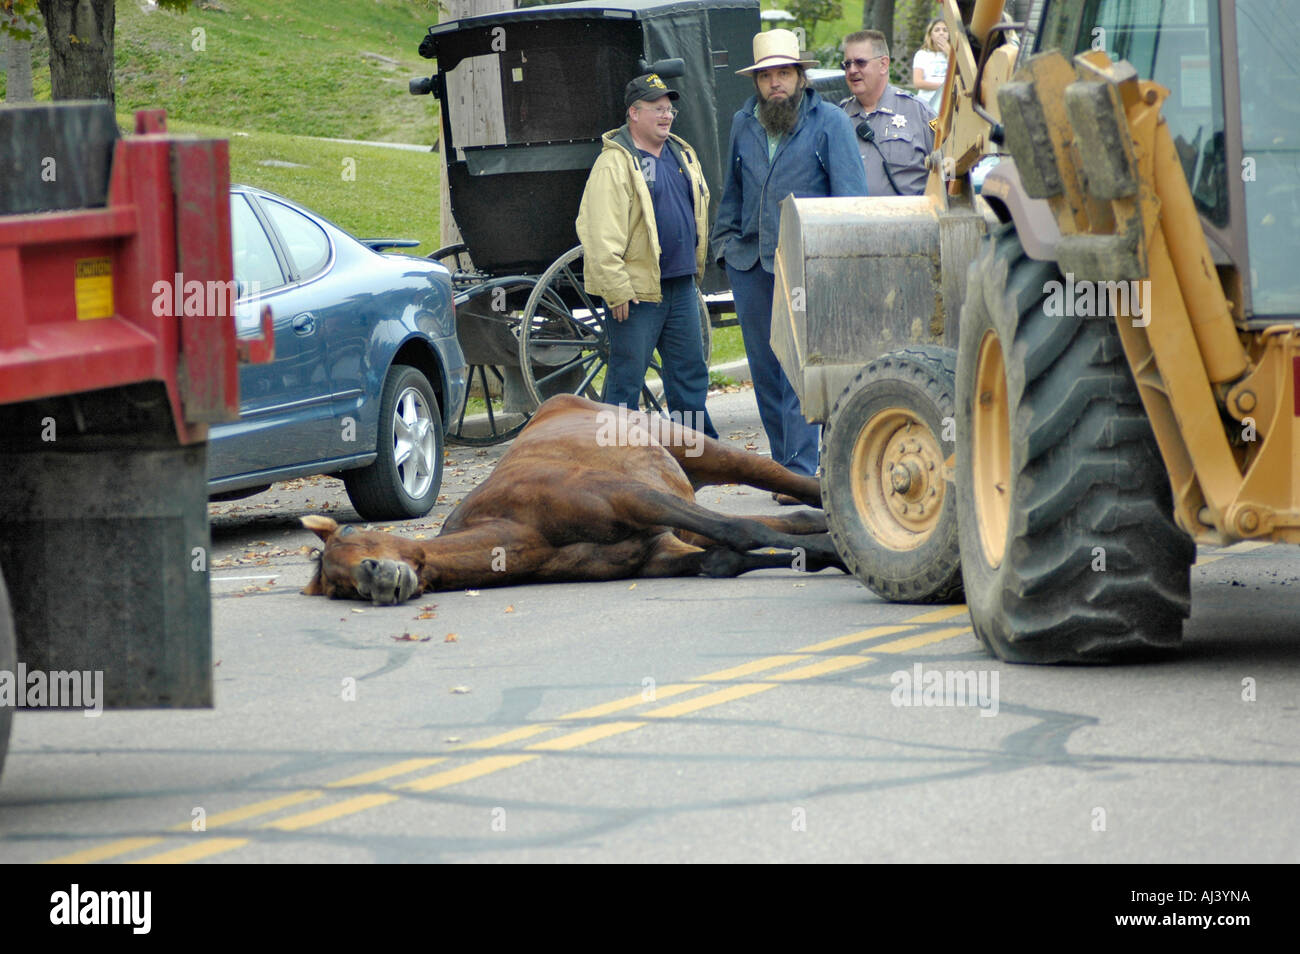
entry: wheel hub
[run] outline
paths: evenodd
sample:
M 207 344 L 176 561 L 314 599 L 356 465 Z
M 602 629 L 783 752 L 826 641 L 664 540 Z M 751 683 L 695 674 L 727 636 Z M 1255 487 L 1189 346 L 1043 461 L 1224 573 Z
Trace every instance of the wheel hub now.
M 907 408 L 889 408 L 874 415 L 864 426 L 854 448 L 852 466 L 854 500 L 864 524 L 883 544 L 893 549 L 904 550 L 918 547 L 938 523 L 945 490 L 942 474 L 943 456 L 940 443 L 923 420 Z
M 398 397 L 394 412 L 394 460 L 402 486 L 408 495 L 417 499 L 429 491 L 436 465 L 436 443 L 431 412 L 419 391 L 409 387 Z

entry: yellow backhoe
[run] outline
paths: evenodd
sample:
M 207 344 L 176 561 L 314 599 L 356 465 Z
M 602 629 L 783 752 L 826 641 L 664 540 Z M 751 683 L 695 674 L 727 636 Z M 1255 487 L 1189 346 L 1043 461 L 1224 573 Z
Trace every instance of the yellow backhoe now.
M 785 200 L 773 341 L 811 419 L 823 421 L 822 480 L 828 515 L 840 552 L 866 585 L 888 599 L 924 602 L 966 599 L 978 639 L 1001 659 L 1022 662 L 1093 661 L 1175 645 L 1190 609 L 1190 572 L 1196 545 L 1249 539 L 1300 543 L 1300 78 L 1280 39 L 1300 14 L 1296 0 L 1097 0 L 1033 3 L 1025 23 L 1009 23 L 1001 2 L 943 3 L 953 45 L 925 198 Z M 974 196 L 970 171 L 991 154 L 1000 158 Z

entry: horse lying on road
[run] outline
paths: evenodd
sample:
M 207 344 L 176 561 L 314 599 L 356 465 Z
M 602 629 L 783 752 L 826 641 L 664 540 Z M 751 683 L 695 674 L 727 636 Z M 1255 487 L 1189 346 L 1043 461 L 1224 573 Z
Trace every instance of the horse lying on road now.
M 785 516 L 738 517 L 715 513 L 695 503 L 694 488 L 734 482 L 792 496 L 815 508 L 822 504 L 817 478 L 795 474 L 768 458 L 730 448 L 670 419 L 596 403 L 573 395 L 559 395 L 543 403 L 486 480 L 467 495 L 450 514 L 436 539 L 422 542 L 338 524 L 330 518 L 311 514 L 301 521 L 325 542 L 315 574 L 303 593 L 397 604 L 424 592 L 538 582 L 583 581 L 698 575 L 725 577 L 760 568 L 845 569 L 829 537 L 823 513 L 805 510 Z

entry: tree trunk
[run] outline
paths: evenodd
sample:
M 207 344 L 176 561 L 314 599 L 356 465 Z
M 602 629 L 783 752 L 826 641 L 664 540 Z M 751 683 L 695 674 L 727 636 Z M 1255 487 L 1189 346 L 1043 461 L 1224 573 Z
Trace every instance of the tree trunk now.
M 34 99 L 31 52 L 31 41 L 0 33 L 0 47 L 5 51 L 4 64 L 6 75 L 6 101 L 10 103 L 21 103 L 30 102 Z M 10 20 L 11 24 L 19 22 L 14 15 Z
M 863 14 L 863 29 L 874 29 L 880 31 L 892 45 L 894 24 L 895 6 L 895 0 L 865 0 Z
M 114 101 L 114 45 L 115 11 L 113 0 L 38 0 L 38 6 L 44 18 L 50 45 L 50 60 L 52 96 L 55 100 L 82 99 Z
M 930 20 L 939 14 L 932 3 L 922 0 L 914 0 L 902 24 L 902 33 L 898 43 L 900 56 L 904 57 L 909 67 L 914 54 L 924 41 L 925 28 Z
M 4 52 L 4 70 L 6 78 L 5 100 L 9 103 L 22 103 L 32 101 L 33 97 L 30 52 L 30 43 L 0 32 L 0 46 Z M 25 62 L 26 69 L 24 74 L 23 67 Z
M 893 39 L 895 16 L 895 0 L 874 0 L 874 12 L 876 24 L 874 28 L 883 34 L 891 44 L 891 53 Z

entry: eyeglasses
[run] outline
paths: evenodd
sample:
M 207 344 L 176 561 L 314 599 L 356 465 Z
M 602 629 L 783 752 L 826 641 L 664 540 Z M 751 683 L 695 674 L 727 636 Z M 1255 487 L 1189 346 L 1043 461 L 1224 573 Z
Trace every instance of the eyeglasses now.
M 679 112 L 676 108 L 668 107 L 656 107 L 652 109 L 645 107 L 637 106 L 638 111 L 644 110 L 652 113 L 659 117 L 667 117 L 676 118 Z
M 887 53 L 869 58 L 856 58 L 851 60 L 846 59 L 841 62 L 841 68 L 847 71 L 851 66 L 855 66 L 859 70 L 863 70 L 871 62 L 876 59 L 887 58 Z

